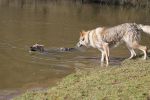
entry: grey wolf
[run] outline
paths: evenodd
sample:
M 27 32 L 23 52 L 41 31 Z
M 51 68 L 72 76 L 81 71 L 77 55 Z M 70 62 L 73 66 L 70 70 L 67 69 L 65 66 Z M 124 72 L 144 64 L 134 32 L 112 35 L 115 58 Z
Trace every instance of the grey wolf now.
M 116 47 L 119 44 L 123 42 L 125 42 L 125 43 L 131 54 L 131 56 L 127 59 L 132 59 L 136 54 L 134 50 L 134 49 L 138 49 L 142 51 L 144 54 L 144 59 L 148 58 L 147 57 L 147 47 L 139 44 L 142 32 L 149 34 L 150 34 L 150 27 L 149 25 L 145 25 L 133 23 L 125 23 L 120 25 L 108 28 L 106 27 L 99 27 L 95 29 L 87 31 L 84 31 L 80 32 L 80 36 L 79 41 L 77 44 L 77 47 L 79 47 L 83 46 L 97 48 L 100 52 L 101 50 L 101 63 L 104 63 L 104 59 L 106 61 L 106 65 L 110 64 L 109 63 L 109 59 L 110 53 L 109 49 L 112 47 Z

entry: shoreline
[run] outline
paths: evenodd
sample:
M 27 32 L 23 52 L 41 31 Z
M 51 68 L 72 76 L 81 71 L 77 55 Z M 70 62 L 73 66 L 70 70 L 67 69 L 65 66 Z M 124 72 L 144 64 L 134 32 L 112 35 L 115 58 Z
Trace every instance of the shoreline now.
M 21 8 L 22 8 L 27 5 L 31 5 L 38 4 L 38 2 L 50 4 L 52 3 L 56 4 L 57 3 L 62 4 L 69 3 L 73 3 L 78 5 L 79 4 L 97 4 L 101 6 L 102 5 L 112 6 L 116 6 L 131 7 L 135 7 L 135 8 L 137 7 L 150 8 L 150 1 L 148 0 L 141 0 L 143 1 L 135 0 L 58 0 L 60 1 L 56 0 L 33 0 L 35 1 L 31 0 L 12 0 L 14 1 L 10 0 L 1 0 L 0 2 L 0 6 L 6 6 L 17 5 L 19 4 Z
M 9 100 L 18 96 L 24 93 L 26 93 L 21 90 L 16 89 L 10 90 L 6 89 L 8 90 L 0 90 L 0 100 Z
M 143 55 L 139 55 L 138 58 L 131 60 L 127 60 L 123 61 L 121 65 L 114 66 L 104 67 L 93 66 L 93 69 L 82 70 L 78 70 L 74 73 L 69 75 L 64 78 L 55 86 L 51 88 L 48 88 L 48 90 L 43 92 L 39 91 L 29 91 L 13 99 L 14 100 L 36 100 L 40 99 L 49 100 L 53 100 L 57 99 L 66 100 L 79 99 L 77 100 L 90 99 L 98 99 L 98 100 L 107 98 L 108 99 L 127 99 L 138 100 L 150 98 L 150 88 L 149 83 L 150 85 L 150 78 L 149 80 L 150 74 L 150 59 L 146 60 L 144 60 L 140 57 Z M 149 58 L 150 56 L 150 51 L 148 54 Z

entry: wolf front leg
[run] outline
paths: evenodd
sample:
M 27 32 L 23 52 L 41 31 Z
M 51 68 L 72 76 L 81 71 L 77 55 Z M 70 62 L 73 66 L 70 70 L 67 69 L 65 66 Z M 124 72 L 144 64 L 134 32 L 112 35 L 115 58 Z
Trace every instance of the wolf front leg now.
M 110 52 L 109 51 L 109 47 L 108 43 L 104 43 L 103 46 L 104 54 L 105 52 L 106 65 L 107 67 L 109 64 L 109 58 Z
M 101 51 L 101 63 L 104 63 L 105 55 L 104 51 Z
M 108 43 L 102 43 L 98 48 L 100 52 L 101 50 L 101 65 L 105 64 L 104 63 L 105 60 L 106 62 L 106 66 L 110 65 L 109 64 L 109 56 L 110 52 L 109 54 L 109 48 Z
M 100 47 L 102 46 L 98 47 L 98 50 L 101 51 L 101 61 L 100 59 L 101 63 L 101 67 L 102 66 L 104 65 L 105 53 L 103 49 L 103 48 Z

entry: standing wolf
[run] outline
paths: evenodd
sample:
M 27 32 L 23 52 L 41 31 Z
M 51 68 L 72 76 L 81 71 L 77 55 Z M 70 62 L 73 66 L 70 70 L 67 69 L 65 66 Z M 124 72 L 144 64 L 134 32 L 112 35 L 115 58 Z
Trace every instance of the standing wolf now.
M 141 32 L 144 32 L 150 34 L 150 26 L 146 25 L 139 24 L 133 23 L 125 23 L 114 27 L 108 28 L 104 27 L 100 27 L 93 30 L 88 31 L 84 31 L 80 32 L 80 36 L 79 41 L 77 44 L 77 47 L 79 47 L 83 46 L 96 48 L 101 51 L 102 56 L 101 59 L 101 63 L 103 63 L 105 59 L 106 61 L 107 66 L 109 63 L 109 48 L 112 47 L 116 47 L 119 43 L 124 42 L 125 42 L 127 47 L 129 50 L 131 54 L 131 56 L 127 59 L 132 59 L 136 54 L 134 50 L 134 49 L 138 49 L 142 51 L 143 51 L 144 55 L 144 59 L 148 58 L 147 57 L 147 47 L 145 46 L 140 45 L 139 43 L 141 35 Z

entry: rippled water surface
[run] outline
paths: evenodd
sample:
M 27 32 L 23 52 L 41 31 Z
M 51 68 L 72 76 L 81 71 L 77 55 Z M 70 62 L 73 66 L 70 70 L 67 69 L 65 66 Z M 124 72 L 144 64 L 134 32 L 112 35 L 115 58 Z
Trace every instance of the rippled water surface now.
M 16 90 L 22 91 L 23 90 L 34 88 L 46 87 L 55 85 L 57 82 L 65 76 L 75 71 L 75 69 L 82 69 L 91 68 L 96 65 L 99 65 L 99 60 L 100 54 L 97 50 L 93 49 L 88 49 L 84 52 L 77 51 L 73 52 L 67 52 L 43 54 L 35 52 L 33 53 L 29 53 L 29 47 L 35 43 L 44 44 L 47 49 L 63 47 L 74 47 L 78 40 L 80 30 L 84 30 L 93 29 L 100 26 L 112 26 L 127 22 L 134 22 L 144 24 L 150 24 L 150 10 L 143 8 L 140 9 L 136 8 L 126 8 L 114 7 L 102 6 L 94 4 L 82 4 L 79 2 L 74 3 L 72 2 L 51 2 L 39 0 L 33 0 L 32 2 L 28 2 L 31 0 L 1 0 L 0 3 L 0 52 L 1 50 L 0 57 L 0 98 L 17 93 Z M 120 46 L 111 50 L 111 58 L 112 56 L 111 64 L 117 64 L 115 63 L 122 60 L 119 58 L 125 58 L 129 56 L 129 53 L 126 47 Z M 149 41 L 150 36 L 146 35 L 142 35 L 142 44 L 149 46 L 150 40 Z M 9 93 L 6 91 L 10 91 Z

